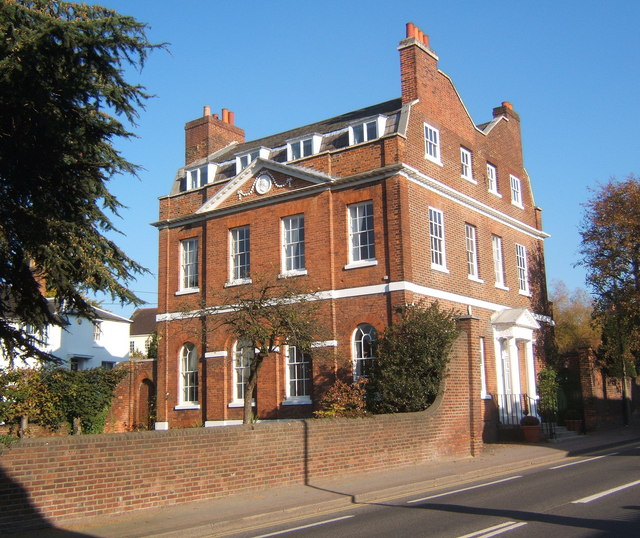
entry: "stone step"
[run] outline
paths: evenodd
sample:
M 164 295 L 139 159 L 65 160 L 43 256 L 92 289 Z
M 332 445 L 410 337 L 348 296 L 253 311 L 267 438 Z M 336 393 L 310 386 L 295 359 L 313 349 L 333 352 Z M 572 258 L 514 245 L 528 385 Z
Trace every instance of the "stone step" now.
M 555 439 L 549 439 L 549 442 L 561 442 L 565 440 L 574 438 L 578 436 L 579 432 L 568 430 L 563 426 L 557 426 L 557 424 L 554 428 L 555 432 Z

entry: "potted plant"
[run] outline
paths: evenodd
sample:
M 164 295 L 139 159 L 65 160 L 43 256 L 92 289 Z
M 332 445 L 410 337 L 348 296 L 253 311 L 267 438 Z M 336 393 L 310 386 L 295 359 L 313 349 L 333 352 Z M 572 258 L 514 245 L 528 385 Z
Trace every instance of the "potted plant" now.
M 540 421 L 537 417 L 530 415 L 526 415 L 521 419 L 520 424 L 521 430 L 522 430 L 525 442 L 539 442 L 541 437 L 541 426 Z

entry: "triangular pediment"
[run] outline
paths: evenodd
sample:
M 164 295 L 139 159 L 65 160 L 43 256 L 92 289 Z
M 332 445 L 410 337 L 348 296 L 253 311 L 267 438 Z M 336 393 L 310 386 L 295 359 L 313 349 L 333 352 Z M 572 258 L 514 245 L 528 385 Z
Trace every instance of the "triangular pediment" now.
M 333 181 L 332 177 L 319 171 L 298 166 L 288 165 L 265 159 L 258 158 L 239 174 L 233 178 L 202 205 L 195 213 L 201 214 L 259 199 L 266 199 L 309 187 L 324 185 Z
M 539 329 L 540 326 L 529 309 L 522 307 L 524 308 L 519 308 L 507 309 L 494 313 L 491 318 L 491 321 L 494 326 L 501 326 L 503 327 L 512 326 L 529 329 Z

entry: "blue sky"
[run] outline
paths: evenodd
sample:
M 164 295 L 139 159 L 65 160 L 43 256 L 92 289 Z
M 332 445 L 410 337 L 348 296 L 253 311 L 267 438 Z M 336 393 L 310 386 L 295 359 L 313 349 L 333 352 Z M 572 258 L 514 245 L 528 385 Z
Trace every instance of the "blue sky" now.
M 581 206 L 590 196 L 588 189 L 613 177 L 623 178 L 640 170 L 640 2 L 616 0 L 458 1 L 298 1 L 108 0 L 99 3 L 148 23 L 150 40 L 170 43 L 169 52 L 155 51 L 141 73 L 130 72 L 130 80 L 142 84 L 157 97 L 149 101 L 135 129 L 139 139 L 116 144 L 128 159 L 144 167 L 139 179 L 116 177 L 109 188 L 127 208 L 115 222 L 124 235 L 115 237 L 120 247 L 153 273 L 131 284 L 141 298 L 155 306 L 157 298 L 157 230 L 148 224 L 158 219 L 158 197 L 167 194 L 177 169 L 184 164 L 184 123 L 201 116 L 204 104 L 219 113 L 223 106 L 235 112 L 235 123 L 246 131 L 248 141 L 400 96 L 398 42 L 405 37 L 405 22 L 413 22 L 430 36 L 430 42 L 440 59 L 438 67 L 451 77 L 476 124 L 491 120 L 492 108 L 510 100 L 521 119 L 525 165 L 532 182 L 536 204 L 542 207 L 544 230 L 552 236 L 545 243 L 548 280 L 563 280 L 571 288 L 584 286 L 584 270 L 573 267 L 578 258 Z M 108 297 L 102 304 L 112 311 L 130 316 L 134 307 L 112 304 Z

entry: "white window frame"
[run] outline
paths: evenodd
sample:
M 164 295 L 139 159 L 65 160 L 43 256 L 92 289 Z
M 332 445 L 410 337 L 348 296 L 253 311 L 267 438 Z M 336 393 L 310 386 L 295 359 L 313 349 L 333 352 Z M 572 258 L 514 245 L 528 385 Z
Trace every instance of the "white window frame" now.
M 503 252 L 503 242 L 501 237 L 496 235 L 492 235 L 492 247 L 494 270 L 495 287 L 500 289 L 509 290 L 506 286 L 505 275 Z
M 386 122 L 386 116 L 378 116 L 374 118 L 370 118 L 349 127 L 349 145 L 353 145 L 365 143 L 380 138 L 384 134 Z M 374 127 L 375 132 L 371 132 Z
M 37 330 L 34 325 L 28 324 L 24 326 L 25 332 L 29 335 L 30 339 L 35 340 L 36 343 L 44 346 L 48 346 L 49 335 L 48 326 L 44 326 L 41 330 Z M 94 337 L 95 339 L 95 332 Z
M 523 295 L 529 296 L 530 294 L 529 278 L 528 273 L 528 265 L 526 247 L 523 245 L 516 243 L 516 263 L 518 274 L 518 283 L 519 293 Z
M 438 129 L 425 122 L 424 125 L 425 153 L 425 158 L 437 164 L 442 165 L 441 159 L 440 140 L 440 134 Z
M 478 259 L 477 236 L 477 228 L 471 224 L 465 223 L 465 244 L 468 278 L 478 282 L 483 282 L 479 276 Z
M 247 225 L 230 229 L 229 233 L 230 241 L 230 263 L 229 284 L 233 285 L 238 284 L 251 283 L 250 272 L 250 227 Z M 240 233 L 247 234 L 244 237 L 240 237 Z M 243 256 L 247 256 L 244 261 Z M 242 247 L 243 250 L 238 250 Z
M 193 190 L 207 185 L 211 180 L 215 171 L 213 164 L 209 163 L 198 167 L 191 168 L 186 171 L 186 182 L 185 186 L 186 190 Z
M 431 259 L 431 268 L 439 271 L 448 272 L 446 265 L 445 231 L 444 226 L 444 216 L 442 211 L 431 207 L 428 208 L 429 222 L 430 257 Z
M 179 292 L 195 292 L 199 290 L 199 243 L 198 238 L 189 238 L 180 241 L 180 263 L 179 286 Z
M 354 381 L 367 376 L 367 371 L 370 369 L 372 362 L 376 360 L 375 345 L 377 338 L 377 332 L 374 326 L 364 322 L 357 327 L 352 336 L 352 351 L 353 375 Z
M 461 173 L 461 177 L 477 185 L 477 181 L 473 178 L 473 173 L 472 152 L 466 148 L 461 146 L 460 149 Z
M 269 148 L 261 147 L 256 149 L 236 155 L 236 174 L 238 174 L 248 167 L 252 162 L 258 158 L 268 159 L 270 151 Z
M 305 238 L 305 223 L 304 214 L 298 214 L 281 218 L 282 255 L 281 272 L 281 276 L 294 276 L 307 274 L 306 265 Z
M 102 331 L 102 322 L 100 321 L 97 321 L 93 322 L 93 341 L 98 344 L 101 340 L 103 332 Z
M 347 205 L 349 248 L 349 254 L 348 263 L 345 269 L 349 269 L 357 267 L 376 265 L 377 261 L 375 251 L 375 230 L 373 204 L 372 200 Z
M 181 347 L 179 357 L 179 374 L 178 378 L 179 388 L 179 404 L 174 408 L 179 409 L 190 409 L 199 408 L 199 390 L 198 367 L 198 359 L 196 353 L 196 349 L 194 344 L 187 342 Z
M 286 399 L 284 405 L 301 404 L 311 404 L 311 362 L 309 354 L 301 352 L 296 346 L 288 346 L 285 349 L 285 393 Z
M 318 134 L 314 134 L 311 136 L 306 136 L 302 138 L 287 141 L 287 161 L 292 161 L 308 157 L 317 154 L 320 150 L 322 136 Z
M 489 192 L 499 197 L 502 197 L 498 190 L 497 175 L 497 167 L 492 164 L 487 162 L 486 167 L 487 172 L 488 192 Z
M 255 356 L 255 350 L 251 342 L 247 338 L 242 338 L 234 342 L 232 352 L 232 399 L 229 407 L 236 407 L 244 405 L 246 386 L 249 376 L 249 370 L 251 361 Z
M 522 183 L 520 179 L 510 173 L 511 203 L 519 208 L 523 209 L 522 194 Z

